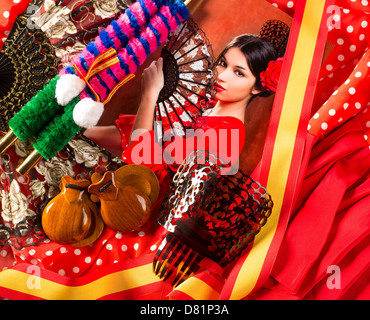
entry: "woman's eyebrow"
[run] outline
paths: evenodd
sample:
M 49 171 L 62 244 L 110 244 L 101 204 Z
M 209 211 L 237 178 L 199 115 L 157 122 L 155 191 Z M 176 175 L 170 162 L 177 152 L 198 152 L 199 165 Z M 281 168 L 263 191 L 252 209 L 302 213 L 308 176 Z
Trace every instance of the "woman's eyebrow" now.
M 241 66 L 236 65 L 235 67 L 246 71 L 246 68 L 245 68 Z

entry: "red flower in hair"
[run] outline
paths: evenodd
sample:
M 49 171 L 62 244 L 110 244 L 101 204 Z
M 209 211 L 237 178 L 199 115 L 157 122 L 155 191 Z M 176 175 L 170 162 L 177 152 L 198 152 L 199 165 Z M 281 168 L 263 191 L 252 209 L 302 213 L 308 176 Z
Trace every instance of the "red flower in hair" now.
M 277 60 L 273 60 L 269 62 L 266 70 L 260 73 L 260 78 L 262 86 L 267 90 L 271 92 L 276 92 L 279 81 L 282 66 L 283 62 L 283 58 L 278 58 Z

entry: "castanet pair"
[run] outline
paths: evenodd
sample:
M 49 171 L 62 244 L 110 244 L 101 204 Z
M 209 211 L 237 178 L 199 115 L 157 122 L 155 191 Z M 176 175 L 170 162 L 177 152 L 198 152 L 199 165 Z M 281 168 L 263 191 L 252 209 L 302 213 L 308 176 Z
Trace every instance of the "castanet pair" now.
M 91 176 L 91 181 L 86 179 L 76 180 L 67 175 L 62 177 L 60 188 L 61 192 L 47 204 L 42 215 L 42 224 L 44 231 L 49 238 L 55 242 L 77 246 L 84 246 L 92 243 L 99 237 L 104 228 L 104 224 L 115 230 L 123 232 L 129 232 L 137 230 L 147 221 L 151 213 L 151 207 L 159 196 L 159 185 L 156 175 L 148 168 L 141 165 L 126 165 L 114 171 L 108 171 L 103 174 L 95 173 Z M 100 201 L 100 207 L 96 203 Z

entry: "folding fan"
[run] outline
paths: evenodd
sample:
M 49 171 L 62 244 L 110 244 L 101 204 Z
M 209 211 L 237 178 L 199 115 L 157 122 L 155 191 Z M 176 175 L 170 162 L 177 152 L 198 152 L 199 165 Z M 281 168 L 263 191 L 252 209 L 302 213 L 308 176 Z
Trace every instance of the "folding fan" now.
M 190 17 L 171 34 L 162 50 L 161 56 L 165 59 L 163 65 L 164 71 L 164 87 L 160 93 L 155 110 L 155 127 L 157 140 L 160 140 L 165 134 L 176 135 L 185 135 L 185 129 L 194 121 L 194 115 L 204 112 L 208 105 L 207 102 L 211 95 L 212 84 L 213 76 L 212 69 L 214 62 L 214 56 L 213 51 L 205 34 Z

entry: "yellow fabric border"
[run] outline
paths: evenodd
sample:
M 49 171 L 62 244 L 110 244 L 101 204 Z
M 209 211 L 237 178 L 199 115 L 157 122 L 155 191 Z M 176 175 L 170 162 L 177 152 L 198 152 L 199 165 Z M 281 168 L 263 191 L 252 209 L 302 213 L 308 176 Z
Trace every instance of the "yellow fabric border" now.
M 325 4 L 325 0 L 306 1 L 306 2 L 291 69 L 285 95 L 279 124 L 275 142 L 267 185 L 267 190 L 272 196 L 274 203 L 273 212 L 267 223 L 256 237 L 252 249 L 244 263 L 239 273 L 230 297 L 230 299 L 240 299 L 244 297 L 252 291 L 256 284 L 277 227 L 279 219 L 291 163 L 300 116 L 317 40 L 317 39 Z
M 186 294 L 196 300 L 215 300 L 219 299 L 219 297 L 220 293 L 210 286 L 205 282 L 195 277 L 191 277 L 185 281 L 173 290 L 179 291 Z
M 152 272 L 152 264 L 145 265 L 109 274 L 96 280 L 81 286 L 71 286 L 65 285 L 42 278 L 35 276 L 37 275 L 27 273 L 12 269 L 3 270 L 0 274 L 0 286 L 26 294 L 34 296 L 42 299 L 59 300 L 94 300 L 107 295 L 131 289 L 158 282 L 160 279 Z

